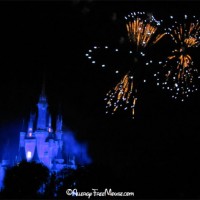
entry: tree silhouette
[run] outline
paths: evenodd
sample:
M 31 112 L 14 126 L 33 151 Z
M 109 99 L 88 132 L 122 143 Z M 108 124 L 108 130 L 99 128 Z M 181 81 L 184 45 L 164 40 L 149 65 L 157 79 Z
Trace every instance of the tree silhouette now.
M 57 198 L 63 198 L 68 199 L 72 198 L 71 196 L 67 196 L 66 194 L 66 190 L 68 189 L 72 189 L 76 188 L 79 192 L 87 192 L 87 191 L 91 192 L 92 188 L 99 189 L 99 191 L 104 191 L 106 187 L 107 188 L 111 188 L 114 189 L 111 175 L 110 171 L 106 172 L 107 168 L 100 167 L 92 164 L 83 167 L 79 167 L 75 170 L 65 169 L 61 170 L 57 175 L 56 186 L 57 184 L 57 189 L 56 194 L 57 192 Z
M 46 185 L 44 196 L 46 198 L 51 198 L 55 197 L 56 193 L 57 184 L 57 180 L 56 173 L 54 172 L 50 174 L 49 180 L 47 184 Z
M 4 183 L 4 189 L 3 193 L 5 198 L 31 198 L 38 197 L 38 190 L 42 188 L 43 184 L 47 183 L 49 176 L 49 172 L 48 168 L 41 164 L 33 162 L 29 162 L 23 161 L 22 162 L 15 166 L 7 169 L 5 174 Z

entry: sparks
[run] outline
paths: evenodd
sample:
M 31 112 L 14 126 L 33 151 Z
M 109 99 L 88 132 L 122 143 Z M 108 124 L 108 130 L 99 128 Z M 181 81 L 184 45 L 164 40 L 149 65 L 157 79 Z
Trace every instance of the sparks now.
M 121 107 L 125 110 L 129 109 L 127 108 L 131 109 L 132 116 L 134 116 L 135 112 L 135 106 L 137 99 L 137 89 L 134 88 L 134 83 L 132 77 L 131 75 L 130 77 L 130 72 L 124 75 L 124 76 L 121 80 L 113 89 L 108 92 L 106 96 L 107 96 L 106 101 L 107 107 L 106 105 L 107 111 L 105 112 L 115 113 Z
M 182 100 L 184 97 L 188 97 L 188 93 L 190 93 L 192 88 L 196 89 L 195 80 L 198 76 L 198 69 L 195 67 L 192 56 L 188 51 L 191 48 L 197 48 L 200 43 L 199 35 L 200 37 L 200 26 L 198 21 L 193 16 L 193 20 L 189 19 L 187 15 L 184 22 L 179 24 L 175 23 L 168 29 L 168 33 L 171 37 L 173 42 L 176 44 L 177 48 L 172 51 L 171 55 L 168 56 L 163 67 L 163 72 L 162 76 L 172 92 L 174 97 L 181 97 Z M 158 63 L 161 64 L 163 63 Z
M 101 61 L 95 59 L 95 55 L 98 50 L 101 56 L 105 51 L 106 56 L 111 55 L 113 61 L 113 56 L 117 54 L 117 59 L 122 51 L 118 48 L 113 48 L 109 46 L 95 46 L 85 54 L 88 60 L 90 60 L 92 64 L 96 64 L 101 66 L 103 68 L 108 67 L 118 76 L 122 75 L 121 80 L 117 83 L 115 87 L 108 92 L 105 99 L 106 103 L 106 114 L 111 112 L 112 116 L 116 111 L 121 110 L 131 110 L 132 118 L 134 118 L 135 112 L 135 108 L 136 102 L 139 97 L 139 95 L 144 84 L 148 83 L 148 81 L 143 73 L 147 65 L 153 64 L 153 61 L 151 60 L 145 64 L 143 63 L 146 53 L 151 45 L 155 45 L 167 32 L 161 32 L 159 26 L 160 28 L 161 21 L 156 20 L 154 16 L 150 14 L 146 14 L 145 12 L 134 12 L 125 17 L 126 22 L 126 26 L 128 38 L 131 45 L 131 49 L 126 50 L 127 55 L 130 55 L 131 59 L 130 67 L 126 71 L 125 69 L 121 70 L 122 69 L 116 67 L 121 67 L 117 64 L 114 69 L 112 70 L 110 66 L 110 63 L 106 63 L 104 59 L 102 63 Z M 192 43 L 189 40 L 188 43 Z
M 165 34 L 165 33 L 158 34 L 157 31 L 158 27 L 160 24 L 160 22 L 155 19 L 153 15 L 149 17 L 148 17 L 146 13 L 142 12 L 144 13 L 137 12 L 136 15 L 132 15 L 131 17 L 127 17 L 125 18 L 127 21 L 126 26 L 128 34 L 129 39 L 133 46 L 136 46 L 136 50 L 140 50 L 147 47 L 148 45 L 157 43 Z

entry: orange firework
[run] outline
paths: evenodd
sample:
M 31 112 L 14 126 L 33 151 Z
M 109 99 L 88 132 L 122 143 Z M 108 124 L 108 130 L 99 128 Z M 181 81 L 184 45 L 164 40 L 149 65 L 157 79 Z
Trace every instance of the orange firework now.
M 161 84 L 163 88 L 172 91 L 172 97 L 176 99 L 179 96 L 181 96 L 183 102 L 185 96 L 188 97 L 190 93 L 195 91 L 198 89 L 194 83 L 194 79 L 197 78 L 198 69 L 194 65 L 192 57 L 188 51 L 191 48 L 195 48 L 199 46 L 200 42 L 200 28 L 199 21 L 195 20 L 195 16 L 194 16 L 191 23 L 187 21 L 178 25 L 177 26 L 177 22 L 169 28 L 167 33 L 171 36 L 177 47 L 176 49 L 172 51 L 172 55 L 168 56 L 163 67 L 164 67 L 164 80 Z M 187 19 L 187 15 L 185 15 L 185 19 Z M 160 82 L 156 83 L 160 86 Z M 159 78 L 156 80 L 160 81 Z
M 156 21 L 154 17 L 152 16 L 148 18 L 147 19 L 147 14 L 138 12 L 139 13 L 131 13 L 131 15 L 129 15 L 129 20 L 126 25 L 127 30 L 128 32 L 128 36 L 131 43 L 135 46 L 136 46 L 137 50 L 147 47 L 147 45 L 157 43 L 165 34 L 166 33 L 158 34 L 157 33 L 157 29 L 160 23 L 161 22 Z M 141 19 L 144 18 L 145 16 L 145 19 Z
M 124 18 L 128 21 L 126 24 L 129 39 L 131 43 L 136 48 L 135 52 L 139 52 L 143 56 L 145 55 L 142 51 L 144 48 L 145 50 L 148 45 L 157 43 L 166 33 L 158 34 L 157 31 L 158 27 L 161 23 L 155 19 L 153 15 L 149 16 L 143 12 L 137 12 L 133 13 Z M 141 85 L 142 80 L 137 79 L 137 83 L 133 77 L 140 75 L 135 71 L 136 65 L 138 58 L 134 56 L 135 63 L 133 68 L 127 73 L 124 76 L 119 83 L 115 86 L 113 90 L 109 91 L 107 95 L 108 96 L 105 100 L 107 101 L 107 113 L 110 109 L 113 115 L 121 106 L 124 110 L 131 109 L 132 111 L 132 115 L 134 119 L 135 111 L 135 106 L 138 96 L 138 85 Z M 143 66 L 137 66 L 141 68 Z
M 136 97 L 137 93 L 137 89 L 134 88 L 133 76 L 130 75 L 130 72 L 124 75 L 124 76 L 121 80 L 115 87 L 114 89 L 109 91 L 107 94 L 107 98 L 104 99 L 107 101 L 107 107 L 106 105 L 107 111 L 108 113 L 109 109 L 112 113 L 113 114 L 121 107 L 125 108 L 123 109 L 125 110 L 129 108 L 132 110 L 132 115 L 134 118 L 136 100 L 138 99 Z

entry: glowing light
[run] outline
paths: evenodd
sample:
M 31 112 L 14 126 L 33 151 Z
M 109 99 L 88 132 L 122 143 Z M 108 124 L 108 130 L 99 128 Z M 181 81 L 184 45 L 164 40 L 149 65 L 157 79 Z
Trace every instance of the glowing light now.
M 29 161 L 32 157 L 32 155 L 31 151 L 28 151 L 27 154 L 27 158 Z

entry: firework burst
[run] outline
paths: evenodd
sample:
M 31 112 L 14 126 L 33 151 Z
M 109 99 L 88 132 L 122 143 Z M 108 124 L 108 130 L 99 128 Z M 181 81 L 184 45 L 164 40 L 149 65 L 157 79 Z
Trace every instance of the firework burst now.
M 148 15 L 144 12 L 135 12 L 125 17 L 126 21 L 126 26 L 129 39 L 134 53 L 133 56 L 133 60 L 132 67 L 129 72 L 124 75 L 122 79 L 118 82 L 114 88 L 107 93 L 107 97 L 105 99 L 107 103 L 107 113 L 110 111 L 112 114 L 121 108 L 125 110 L 131 110 L 132 114 L 132 118 L 134 118 L 136 102 L 138 98 L 138 93 L 141 89 L 141 85 L 147 81 L 141 75 L 141 70 L 136 68 L 144 68 L 140 64 L 138 65 L 140 58 L 145 56 L 145 51 L 148 46 L 155 44 L 165 35 L 165 33 L 159 34 L 157 30 L 161 22 L 156 20 L 153 15 Z M 138 79 L 138 76 L 143 78 Z
M 142 12 L 135 12 L 125 17 L 126 23 L 126 27 L 131 48 L 128 52 L 131 56 L 131 67 L 123 74 L 121 79 L 115 86 L 115 87 L 108 92 L 105 99 L 106 103 L 106 113 L 110 113 L 113 114 L 117 111 L 121 109 L 127 110 L 131 110 L 132 116 L 134 119 L 135 109 L 135 105 L 138 98 L 138 95 L 142 87 L 140 86 L 146 81 L 141 74 L 141 70 L 142 72 L 144 67 L 143 65 L 143 61 L 147 50 L 149 46 L 156 44 L 166 33 L 159 33 L 158 28 L 161 22 L 156 20 L 153 15 Z M 93 65 L 98 63 L 104 68 L 109 66 L 103 62 L 101 63 L 94 59 L 94 52 L 101 50 L 108 51 L 108 46 L 100 47 L 95 45 L 94 48 L 89 50 L 86 55 Z M 119 75 L 122 72 L 116 68 L 114 73 Z M 111 51 L 119 54 L 119 49 L 115 49 Z
M 159 73 L 159 72 L 154 76 L 157 76 L 157 85 L 161 85 L 163 89 L 166 89 L 172 92 L 172 98 L 178 99 L 176 98 L 180 97 L 183 102 L 185 97 L 189 97 L 189 94 L 197 90 L 195 82 L 198 77 L 198 70 L 195 65 L 190 50 L 199 46 L 200 42 L 200 26 L 198 21 L 194 15 L 190 20 L 186 14 L 185 19 L 183 23 L 179 23 L 175 20 L 174 23 L 171 27 L 167 29 L 167 34 L 170 35 L 176 47 L 164 62 L 158 62 L 163 65 L 163 72 Z M 173 16 L 170 17 L 173 19 Z
M 137 89 L 134 89 L 134 85 L 133 76 L 130 75 L 130 72 L 124 75 L 124 76 L 116 86 L 106 94 L 107 98 L 106 96 L 105 101 L 107 102 L 106 109 L 106 113 L 111 112 L 113 115 L 121 106 L 124 110 L 131 109 L 132 111 L 132 116 L 134 117 L 135 110 L 135 106 L 137 99 Z
M 148 15 L 144 12 L 136 12 L 132 13 L 125 18 L 127 21 L 126 26 L 128 34 L 129 39 L 134 48 L 135 47 L 136 47 L 136 51 L 141 51 L 149 45 L 157 43 L 165 34 L 166 33 L 158 34 L 157 35 L 157 31 L 159 24 L 160 26 L 160 21 L 157 21 L 154 17 L 153 15 Z

